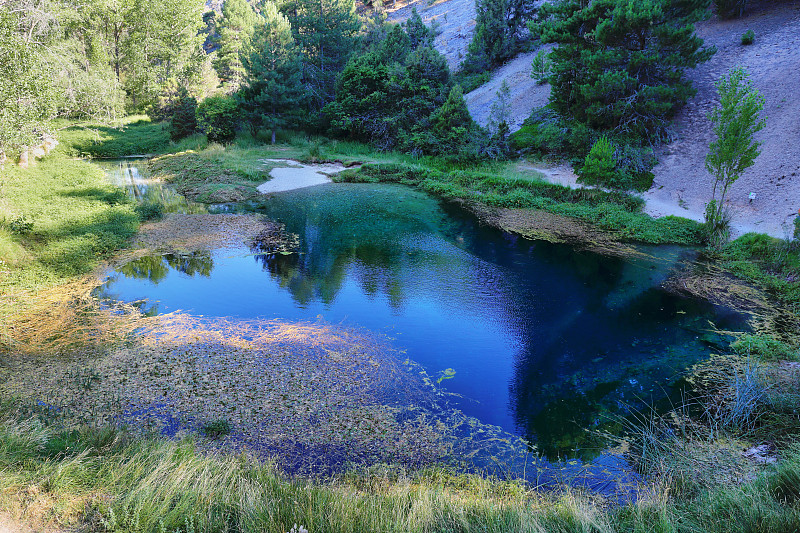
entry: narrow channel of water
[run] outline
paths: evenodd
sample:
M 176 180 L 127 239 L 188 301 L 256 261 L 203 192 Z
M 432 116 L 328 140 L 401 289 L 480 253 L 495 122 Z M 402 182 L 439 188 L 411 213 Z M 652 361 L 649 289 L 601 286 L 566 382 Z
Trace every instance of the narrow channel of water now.
M 154 313 L 182 310 L 206 316 L 257 317 L 302 320 L 322 319 L 385 334 L 433 376 L 442 378 L 441 386 L 458 395 L 457 406 L 467 414 L 533 441 L 547 457 L 593 458 L 600 450 L 592 432 L 631 408 L 666 396 L 685 368 L 707 356 L 718 338 L 709 332 L 709 322 L 724 330 L 746 328 L 741 316 L 702 301 L 679 297 L 661 288 L 661 284 L 690 251 L 672 246 L 646 249 L 651 256 L 628 260 L 577 251 L 573 247 L 523 239 L 480 224 L 470 213 L 409 188 L 391 185 L 331 184 L 272 195 L 250 208 L 285 224 L 288 231 L 300 235 L 300 254 L 265 256 L 244 247 L 190 257 L 157 256 L 129 264 L 110 276 L 106 291 L 127 302 L 147 298 Z

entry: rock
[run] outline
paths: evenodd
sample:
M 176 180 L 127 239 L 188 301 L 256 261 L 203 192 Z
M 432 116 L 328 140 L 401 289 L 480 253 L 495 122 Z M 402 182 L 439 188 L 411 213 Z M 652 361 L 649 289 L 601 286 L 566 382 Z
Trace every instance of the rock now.
M 23 148 L 23 149 L 20 154 L 19 159 L 19 165 L 20 167 L 25 169 L 29 167 L 29 161 L 28 152 L 27 148 Z

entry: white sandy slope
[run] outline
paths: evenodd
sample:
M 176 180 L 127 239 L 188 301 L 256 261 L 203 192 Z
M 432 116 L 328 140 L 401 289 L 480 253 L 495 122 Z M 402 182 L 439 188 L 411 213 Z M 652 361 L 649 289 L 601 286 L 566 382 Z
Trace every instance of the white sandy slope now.
M 735 235 L 755 231 L 779 237 L 787 236 L 800 205 L 800 61 L 800 2 L 748 2 L 748 12 L 743 19 L 723 22 L 715 18 L 697 25 L 697 31 L 706 43 L 717 47 L 718 51 L 710 61 L 689 74 L 699 92 L 679 114 L 675 122 L 678 138 L 660 151 L 653 188 L 644 195 L 647 202 L 646 212 L 655 216 L 671 214 L 702 220 L 704 208 L 713 186 L 713 177 L 705 170 L 704 162 L 713 134 L 706 114 L 716 105 L 717 96 L 714 82 L 734 66 L 742 66 L 747 69 L 754 84 L 765 97 L 766 128 L 756 137 L 762 142 L 762 152 L 753 166 L 731 188 L 729 195 Z M 755 45 L 742 46 L 739 37 L 748 29 L 753 29 L 756 37 Z M 748 196 L 753 191 L 757 198 L 751 203 Z

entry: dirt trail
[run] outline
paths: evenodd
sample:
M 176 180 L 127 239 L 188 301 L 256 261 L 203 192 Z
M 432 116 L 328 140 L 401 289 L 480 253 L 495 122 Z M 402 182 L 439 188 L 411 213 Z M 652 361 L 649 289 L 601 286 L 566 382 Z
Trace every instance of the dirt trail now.
M 676 120 L 677 140 L 659 150 L 660 164 L 654 169 L 655 177 L 654 185 L 644 196 L 647 202 L 646 212 L 654 216 L 674 214 L 701 221 L 713 184 L 713 179 L 704 167 L 704 159 L 713 136 L 707 114 L 717 104 L 714 83 L 732 67 L 742 66 L 747 69 L 754 84 L 766 99 L 764 114 L 767 118 L 766 128 L 757 136 L 762 143 L 762 152 L 753 166 L 732 187 L 729 193 L 735 236 L 752 230 L 780 237 L 787 236 L 800 206 L 800 117 L 797 112 L 800 100 L 800 2 L 750 2 L 745 18 L 725 22 L 715 18 L 697 25 L 698 34 L 710 45 L 715 45 L 718 50 L 713 58 L 690 73 L 698 93 L 679 114 Z M 739 37 L 748 29 L 752 29 L 756 35 L 755 45 L 742 46 Z M 757 195 L 751 204 L 748 197 L 751 192 Z

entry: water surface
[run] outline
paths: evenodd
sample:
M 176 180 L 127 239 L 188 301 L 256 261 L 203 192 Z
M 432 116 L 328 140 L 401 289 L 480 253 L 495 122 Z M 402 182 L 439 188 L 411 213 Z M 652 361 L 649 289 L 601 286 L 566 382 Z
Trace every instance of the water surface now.
M 400 185 L 332 184 L 272 195 L 254 208 L 300 236 L 300 254 L 267 256 L 247 247 L 187 256 L 157 256 L 129 264 L 110 278 L 107 291 L 126 301 L 149 299 L 154 312 L 186 311 L 206 316 L 259 317 L 292 320 L 322 320 L 366 329 L 386 335 L 433 376 L 443 378 L 440 386 L 460 395 L 456 404 L 467 414 L 533 441 L 546 456 L 591 458 L 600 450 L 590 431 L 641 402 L 664 397 L 687 367 L 708 355 L 714 337 L 708 333 L 710 321 L 722 329 L 744 328 L 743 318 L 706 302 L 676 296 L 660 286 L 689 250 L 665 247 L 644 250 L 655 257 L 627 260 L 574 250 L 571 246 L 522 239 L 484 225 L 466 211 Z

